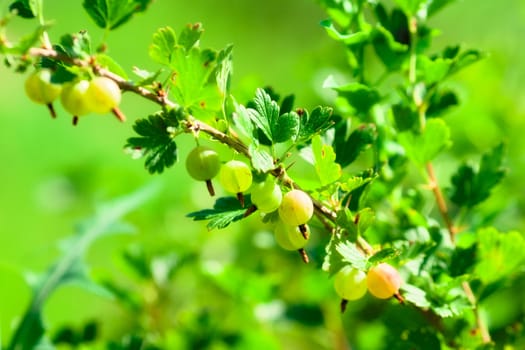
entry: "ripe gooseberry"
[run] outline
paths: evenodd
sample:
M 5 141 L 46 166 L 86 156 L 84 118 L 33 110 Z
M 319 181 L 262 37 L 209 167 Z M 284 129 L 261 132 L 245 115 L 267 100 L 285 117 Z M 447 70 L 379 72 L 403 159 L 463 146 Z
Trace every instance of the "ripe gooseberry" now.
M 48 69 L 41 69 L 29 75 L 25 82 L 24 88 L 27 95 L 33 102 L 47 105 L 52 117 L 56 117 L 56 114 L 52 105 L 52 103 L 60 94 L 62 87 L 61 85 L 52 83 L 51 78 L 52 72 Z
M 284 249 L 289 251 L 298 250 L 305 247 L 308 240 L 304 238 L 301 232 L 297 226 L 292 226 L 288 225 L 281 221 L 276 224 L 274 231 L 274 236 L 276 241 L 278 245 Z
M 75 126 L 80 116 L 87 114 L 91 112 L 90 108 L 86 102 L 87 102 L 86 94 L 90 84 L 88 80 L 81 80 L 71 83 L 65 84 L 62 90 L 60 98 L 63 106 L 65 110 L 74 116 L 73 123 Z
M 245 191 L 251 186 L 253 178 L 250 168 L 244 162 L 236 160 L 232 160 L 222 165 L 219 175 L 219 180 L 224 189 L 228 192 L 236 194 L 242 206 L 244 206 L 244 195 L 241 193 Z
M 285 223 L 291 226 L 298 226 L 303 225 L 311 219 L 314 210 L 313 203 L 308 194 L 300 190 L 294 189 L 284 195 L 280 206 L 279 207 L 279 216 Z
M 382 263 L 369 269 L 367 276 L 367 286 L 371 294 L 380 299 L 387 299 L 397 294 L 402 283 L 402 280 L 397 270 L 387 263 Z
M 209 192 L 212 197 L 215 193 L 211 180 L 213 178 L 217 175 L 220 169 L 220 161 L 218 153 L 213 149 L 203 146 L 197 146 L 189 153 L 186 159 L 186 168 L 191 177 L 199 181 L 205 181 Z
M 256 183 L 252 185 L 251 192 L 251 200 L 253 204 L 257 207 L 257 209 L 264 213 L 270 213 L 278 209 L 281 203 L 282 199 L 282 192 L 280 186 L 276 184 L 274 180 L 269 176 L 264 182 Z
M 101 114 L 112 112 L 120 121 L 125 121 L 125 118 L 118 108 L 121 100 L 121 92 L 117 83 L 106 77 L 99 76 L 92 79 L 86 92 L 86 104 L 93 112 Z
M 347 300 L 356 300 L 362 298 L 366 294 L 367 288 L 367 275 L 362 271 L 356 269 L 350 266 L 346 266 L 339 270 L 336 274 L 334 280 L 334 287 L 336 292 L 342 299 Z

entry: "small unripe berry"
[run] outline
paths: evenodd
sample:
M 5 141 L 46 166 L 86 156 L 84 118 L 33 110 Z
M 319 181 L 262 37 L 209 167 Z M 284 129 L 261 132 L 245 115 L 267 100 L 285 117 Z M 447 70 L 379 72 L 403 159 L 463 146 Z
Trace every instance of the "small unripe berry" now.
M 369 269 L 367 276 L 367 286 L 371 294 L 380 299 L 387 299 L 397 294 L 402 283 L 402 280 L 397 270 L 387 263 L 382 263 Z
M 215 193 L 211 181 L 218 173 L 220 169 L 220 161 L 218 153 L 213 149 L 203 146 L 197 146 L 189 153 L 186 159 L 186 168 L 191 177 L 199 181 L 206 181 L 209 192 L 212 197 Z
M 250 169 L 244 162 L 236 160 L 231 160 L 223 165 L 220 170 L 219 179 L 221 184 L 226 191 L 232 193 L 241 193 L 247 190 L 251 186 L 253 178 L 252 174 Z
M 350 266 L 346 266 L 339 270 L 336 274 L 334 280 L 334 287 L 337 293 L 342 299 L 349 300 L 356 300 L 362 298 L 366 294 L 367 288 L 367 275 L 362 271 L 356 269 Z
M 298 250 L 304 248 L 308 240 L 303 237 L 303 235 L 297 226 L 290 226 L 280 221 L 276 225 L 274 231 L 274 236 L 277 243 L 281 247 L 286 250 L 291 250 L 289 251 Z
M 284 195 L 279 210 L 279 216 L 285 223 L 291 226 L 298 226 L 307 223 L 312 217 L 314 209 L 312 200 L 306 193 L 300 190 L 292 190 Z
M 61 85 L 52 83 L 51 80 L 51 70 L 47 69 L 42 69 L 29 75 L 25 82 L 25 90 L 28 97 L 34 102 L 40 104 L 49 104 L 57 98 L 60 94 L 62 88 Z
M 101 114 L 107 113 L 119 106 L 121 99 L 121 92 L 117 83 L 110 79 L 105 77 L 96 77 L 90 81 L 86 94 L 86 103 L 93 112 Z
M 64 109 L 74 116 L 76 117 L 84 115 L 92 112 L 87 103 L 87 99 L 86 94 L 90 84 L 88 80 L 81 80 L 76 82 L 72 83 L 65 84 L 62 90 L 60 98 Z
M 252 185 L 251 192 L 251 200 L 253 204 L 257 207 L 257 209 L 264 213 L 269 213 L 274 211 L 278 209 L 282 201 L 282 192 L 280 186 L 276 184 L 272 178 L 268 177 L 264 182 L 256 183 Z

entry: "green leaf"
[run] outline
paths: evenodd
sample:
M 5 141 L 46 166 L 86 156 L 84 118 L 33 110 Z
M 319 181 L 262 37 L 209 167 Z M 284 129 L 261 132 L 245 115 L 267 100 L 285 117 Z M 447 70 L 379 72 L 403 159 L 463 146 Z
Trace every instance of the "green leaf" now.
M 428 9 L 428 17 L 430 17 L 437 13 L 444 7 L 449 4 L 454 2 L 458 0 L 433 0 L 429 2 Z
M 27 350 L 34 349 L 36 344 L 40 342 L 44 333 L 44 328 L 42 322 L 42 312 L 45 302 L 56 289 L 65 284 L 73 282 L 80 283 L 84 286 L 88 286 L 86 272 L 82 259 L 93 242 L 102 237 L 112 233 L 111 229 L 124 215 L 133 210 L 150 198 L 159 190 L 158 186 L 148 186 L 132 194 L 101 205 L 97 210 L 93 218 L 78 226 L 77 231 L 70 239 L 69 246 L 60 260 L 49 268 L 47 272 L 40 277 L 35 279 L 30 283 L 33 287 L 33 297 L 21 321 L 17 327 L 11 339 L 8 350 Z M 88 285 L 92 291 L 93 282 Z
M 351 212 L 347 207 L 337 212 L 336 223 L 342 229 L 346 230 L 345 234 L 345 238 L 347 238 L 351 242 L 357 242 L 358 230 L 357 225 L 354 221 L 354 217 Z
M 331 146 L 322 143 L 321 135 L 316 135 L 312 140 L 312 149 L 314 157 L 315 163 L 314 162 L 315 169 L 322 186 L 325 186 L 334 182 L 340 178 L 342 174 L 342 170 L 340 165 L 335 162 L 336 156 L 334 151 Z
M 354 82 L 349 84 L 337 87 L 333 89 L 338 92 L 339 96 L 345 98 L 351 106 L 355 109 L 356 113 L 362 115 L 366 115 L 372 107 L 380 101 L 381 97 L 378 91 L 368 86 L 358 83 Z
M 407 155 L 411 160 L 420 165 L 423 165 L 435 158 L 442 150 L 450 145 L 450 130 L 443 120 L 439 119 L 432 119 L 427 121 L 425 130 L 421 133 L 417 133 L 412 131 L 407 131 L 403 132 L 398 135 L 398 141 L 405 149 Z
M 354 220 L 357 224 L 357 229 L 358 235 L 363 235 L 374 222 L 375 220 L 375 215 L 374 211 L 370 208 L 363 208 L 363 209 L 359 211 L 356 215 Z
M 361 31 L 353 33 L 345 34 L 340 33 L 334 26 L 330 20 L 325 20 L 321 22 L 321 26 L 323 26 L 327 32 L 329 36 L 337 41 L 341 42 L 347 45 L 352 45 L 364 43 L 368 41 L 370 36 L 370 33 L 366 31 Z
M 188 51 L 195 46 L 198 42 L 204 30 L 200 23 L 196 23 L 194 24 L 190 24 L 185 27 L 182 31 L 179 36 L 178 43 L 180 45 Z
M 449 197 L 455 203 L 460 206 L 472 207 L 482 202 L 489 197 L 492 190 L 502 179 L 507 171 L 502 166 L 505 149 L 504 144 L 499 144 L 490 153 L 483 154 L 478 171 L 467 165 L 462 165 L 455 174 L 451 178 L 452 187 L 449 191 Z
M 153 35 L 152 43 L 149 48 L 148 52 L 151 59 L 156 62 L 165 65 L 169 65 L 173 53 L 177 44 L 176 39 L 176 35 L 173 29 L 169 27 L 162 27 L 157 30 Z
M 436 90 L 428 99 L 428 105 L 427 114 L 428 118 L 440 116 L 451 108 L 455 106 L 459 105 L 459 100 L 457 96 L 453 91 L 447 90 Z
M 77 33 L 63 35 L 60 39 L 60 47 L 62 51 L 72 58 L 81 58 L 81 59 L 89 57 L 91 54 L 91 41 L 89 36 L 86 31 L 82 31 Z
M 422 55 L 418 55 L 416 65 L 418 69 L 419 80 L 424 81 L 427 85 L 431 85 L 439 82 L 443 80 L 447 77 L 452 63 L 451 60 L 440 58 L 436 58 L 432 59 L 426 56 Z
M 138 119 L 134 124 L 133 128 L 140 137 L 132 137 L 127 140 L 126 149 L 131 153 L 134 158 L 138 158 L 145 157 L 145 167 L 151 173 L 161 173 L 167 168 L 173 165 L 177 159 L 177 146 L 170 133 L 170 128 L 176 128 L 178 125 L 178 112 L 174 110 L 166 112 L 162 111 L 154 114 L 144 119 Z
M 126 80 L 128 80 L 128 78 L 127 74 L 123 68 L 111 57 L 105 54 L 97 54 L 96 56 L 96 60 L 97 64 L 106 69 L 118 75 Z
M 332 116 L 333 109 L 329 107 L 318 106 L 309 114 L 305 110 L 304 113 L 300 115 L 300 126 L 299 130 L 298 139 L 302 142 L 309 140 L 313 135 L 322 133 L 328 129 L 333 125 L 333 121 Z
M 42 0 L 18 0 L 11 3 L 9 7 L 9 11 L 16 11 L 18 16 L 24 18 L 29 19 L 41 16 L 42 10 L 43 5 Z
M 387 69 L 391 71 L 396 71 L 400 69 L 409 56 L 408 49 L 408 24 L 405 19 L 403 27 L 394 28 L 390 30 L 381 25 L 376 26 L 373 32 L 373 46 L 376 53 Z M 396 33 L 400 41 L 397 41 L 392 31 Z
M 245 207 L 241 207 L 241 205 L 237 199 L 233 197 L 228 197 L 218 198 L 215 203 L 213 209 L 205 209 L 187 214 L 187 217 L 191 217 L 195 221 L 209 220 L 207 226 L 208 230 L 219 229 L 223 229 L 233 222 L 243 219 L 247 208 L 251 206 L 250 196 L 248 194 L 245 198 Z
M 117 28 L 131 19 L 134 14 L 145 11 L 149 4 L 153 2 L 153 0 L 84 0 L 83 5 L 84 8 L 89 15 L 99 27 L 108 30 L 112 30 Z
M 359 155 L 375 143 L 377 136 L 376 128 L 374 124 L 363 124 L 353 131 L 347 139 L 341 138 L 335 138 L 334 143 L 336 155 L 336 162 L 340 164 L 342 168 L 347 166 L 356 160 Z
M 280 109 L 276 101 L 272 100 L 271 96 L 265 91 L 259 88 L 256 93 L 254 100 L 255 109 L 249 109 L 249 116 L 256 127 L 271 141 L 277 143 L 283 142 L 296 139 L 300 126 L 299 117 L 296 112 L 291 112 L 280 115 Z
M 350 242 L 339 242 L 336 246 L 336 250 L 342 257 L 344 261 L 351 265 L 355 268 L 361 270 L 366 270 L 367 264 L 367 260 L 361 252 L 360 252 L 355 244 Z
M 337 246 L 341 241 L 338 235 L 332 234 L 330 241 L 326 246 L 325 249 L 326 254 L 323 261 L 322 269 L 328 272 L 330 277 L 336 273 L 343 267 L 347 264 L 343 259 L 342 255 L 336 250 Z
M 486 284 L 508 278 L 513 273 L 523 266 L 525 262 L 525 238 L 518 232 L 514 231 L 507 233 L 498 232 L 495 228 L 486 228 L 478 231 L 478 241 L 477 264 L 475 268 L 476 275 Z
M 171 56 L 170 67 L 173 72 L 170 91 L 176 101 L 197 118 L 207 120 L 213 119 L 218 113 L 222 113 L 224 95 L 218 87 L 215 72 L 217 64 L 217 53 L 211 50 L 202 50 L 196 47 L 191 48 L 188 52 L 183 46 L 176 46 Z
M 275 167 L 273 159 L 270 153 L 263 149 L 258 148 L 253 142 L 249 147 L 249 152 L 251 156 L 251 162 L 253 167 L 257 170 L 264 173 L 269 171 Z
M 395 1 L 401 8 L 406 14 L 409 17 L 415 15 L 420 8 L 427 0 L 395 0 Z
M 400 251 L 392 248 L 386 248 L 379 251 L 373 255 L 368 259 L 368 263 L 374 265 L 394 258 L 400 255 Z

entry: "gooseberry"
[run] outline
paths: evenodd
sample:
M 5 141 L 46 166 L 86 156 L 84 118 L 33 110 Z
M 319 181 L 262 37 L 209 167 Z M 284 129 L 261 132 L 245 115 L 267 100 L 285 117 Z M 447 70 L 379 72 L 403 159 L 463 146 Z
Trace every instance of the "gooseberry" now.
M 362 298 L 366 294 L 367 288 L 367 276 L 364 272 L 354 268 L 350 266 L 345 266 L 335 274 L 334 283 L 334 287 L 336 292 L 342 299 L 349 300 L 356 300 Z
M 99 76 L 92 79 L 86 92 L 86 104 L 93 112 L 101 114 L 112 112 L 116 115 L 119 120 L 123 121 L 126 119 L 117 108 L 121 100 L 121 92 L 117 83 L 106 77 Z
M 60 94 L 62 87 L 61 85 L 52 83 L 51 78 L 52 72 L 48 69 L 41 69 L 29 75 L 25 82 L 25 91 L 28 97 L 35 103 L 47 105 L 53 117 L 57 116 L 53 108 L 52 103 Z
M 401 285 L 402 280 L 397 270 L 387 263 L 382 263 L 369 269 L 367 276 L 367 286 L 371 294 L 380 299 L 387 299 L 397 294 Z
M 186 159 L 186 168 L 191 177 L 199 181 L 205 181 L 209 192 L 212 197 L 215 193 L 211 180 L 213 178 L 217 175 L 220 169 L 220 161 L 218 153 L 213 149 L 203 146 L 197 146 L 189 153 Z
M 76 124 L 78 117 L 87 114 L 91 112 L 91 110 L 87 103 L 87 99 L 86 94 L 88 89 L 90 85 L 89 81 L 85 80 L 79 80 L 79 81 L 72 83 L 65 84 L 62 90 L 60 98 L 64 109 L 74 116 L 73 124 Z
M 219 180 L 224 189 L 228 192 L 236 194 L 243 207 L 244 205 L 244 198 L 242 194 L 245 191 L 251 186 L 253 178 L 250 168 L 244 162 L 236 160 L 232 160 L 222 165 L 219 175 Z
M 302 249 L 306 245 L 307 241 L 297 226 L 290 226 L 280 220 L 276 225 L 274 231 L 274 236 L 276 241 L 279 246 L 286 250 L 290 250 L 290 251 Z
M 303 225 L 311 219 L 314 210 L 313 203 L 308 194 L 300 190 L 294 189 L 284 195 L 280 206 L 279 207 L 279 215 L 283 222 L 291 226 L 296 226 Z
M 252 185 L 251 192 L 251 200 L 253 204 L 257 207 L 257 209 L 264 213 L 269 213 L 274 211 L 278 209 L 281 203 L 282 199 L 282 192 L 280 186 L 276 184 L 272 177 L 268 177 L 264 182 L 256 183 Z

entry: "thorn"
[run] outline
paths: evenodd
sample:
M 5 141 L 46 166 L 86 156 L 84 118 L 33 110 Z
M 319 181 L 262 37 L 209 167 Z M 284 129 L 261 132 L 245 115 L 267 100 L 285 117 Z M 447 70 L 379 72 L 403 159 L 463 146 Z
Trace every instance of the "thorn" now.
M 252 206 L 248 207 L 243 216 L 245 218 L 252 214 L 253 213 L 257 210 L 257 207 L 254 205 L 250 205 Z
M 79 120 L 78 116 L 73 116 L 72 123 L 73 126 L 76 126 L 78 124 L 78 120 Z
M 121 122 L 125 122 L 126 121 L 126 117 L 125 116 L 122 112 L 118 107 L 116 107 L 111 110 L 111 111 Z
M 245 205 L 244 196 L 242 192 L 238 192 L 240 193 L 237 193 L 237 198 L 239 201 L 241 205 L 242 208 L 243 206 L 243 209 Z
M 308 229 L 306 225 L 307 224 L 303 224 L 298 226 L 301 233 L 305 240 L 308 240 L 309 238 L 309 234 Z
M 340 305 L 340 309 L 341 313 L 344 313 L 346 309 L 348 302 L 348 300 L 346 299 L 342 299 Z
M 52 103 L 50 103 L 46 105 L 52 117 L 52 118 L 56 118 L 57 117 L 56 112 Z
M 211 197 L 212 195 L 212 198 L 215 194 L 215 191 L 211 180 L 205 180 L 208 191 Z
M 301 256 L 302 259 L 305 264 L 309 263 L 309 258 L 304 248 L 300 248 L 298 251 Z

